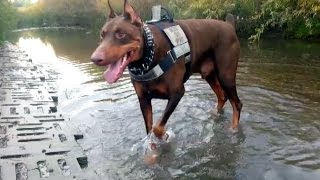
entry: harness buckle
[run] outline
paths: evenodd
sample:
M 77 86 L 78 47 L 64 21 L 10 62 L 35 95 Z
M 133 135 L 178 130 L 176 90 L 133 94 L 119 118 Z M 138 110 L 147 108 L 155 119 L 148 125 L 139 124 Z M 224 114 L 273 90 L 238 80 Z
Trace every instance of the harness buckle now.
M 167 51 L 167 55 L 169 55 L 173 63 L 175 63 L 177 59 L 176 59 L 172 53 L 172 50 L 168 50 L 170 51 Z

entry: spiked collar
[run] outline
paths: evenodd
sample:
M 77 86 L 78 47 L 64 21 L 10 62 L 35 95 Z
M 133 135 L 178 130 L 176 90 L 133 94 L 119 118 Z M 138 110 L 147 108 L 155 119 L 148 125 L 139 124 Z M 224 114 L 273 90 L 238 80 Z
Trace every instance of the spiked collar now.
M 130 63 L 128 67 L 130 74 L 138 76 L 141 76 L 147 73 L 151 68 L 151 64 L 153 60 L 154 56 L 154 47 L 155 47 L 153 35 L 150 29 L 147 24 L 144 24 L 143 26 L 144 44 L 144 48 L 143 57 L 139 60 L 136 62 Z
M 151 65 L 154 58 L 154 51 L 155 47 L 154 40 L 152 33 L 148 26 L 145 23 L 143 27 L 144 33 L 144 50 L 142 58 L 136 62 L 130 63 L 128 67 L 131 78 L 137 81 L 148 81 L 156 79 L 160 77 L 172 67 L 180 57 L 184 56 L 185 63 L 190 62 L 190 48 L 187 37 L 180 26 L 173 22 L 159 21 L 159 22 L 152 23 L 159 28 L 165 35 L 167 37 L 172 48 L 168 51 L 166 56 L 162 57 L 157 65 Z

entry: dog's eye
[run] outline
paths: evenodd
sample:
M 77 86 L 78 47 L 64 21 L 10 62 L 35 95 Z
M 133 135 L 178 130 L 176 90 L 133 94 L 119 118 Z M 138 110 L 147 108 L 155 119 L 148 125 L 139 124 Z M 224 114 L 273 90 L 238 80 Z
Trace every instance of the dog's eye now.
M 121 32 L 116 32 L 115 35 L 116 38 L 118 39 L 122 39 L 127 35 L 125 33 Z

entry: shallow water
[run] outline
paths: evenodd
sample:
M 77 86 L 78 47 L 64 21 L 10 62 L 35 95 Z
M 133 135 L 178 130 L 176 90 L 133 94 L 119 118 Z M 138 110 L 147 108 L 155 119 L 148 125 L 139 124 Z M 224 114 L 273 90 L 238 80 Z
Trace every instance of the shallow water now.
M 72 130 L 84 133 L 85 137 L 80 143 L 89 158 L 89 168 L 95 169 L 96 173 L 103 179 L 258 179 L 274 180 L 279 179 L 320 179 L 320 48 L 320 44 L 297 41 L 268 40 L 254 46 L 242 41 L 242 53 L 239 65 L 237 80 L 239 96 L 244 105 L 241 117 L 241 126 L 238 133 L 234 134 L 230 133 L 229 129 L 231 122 L 232 111 L 229 102 L 225 106 L 223 115 L 217 115 L 214 110 L 216 98 L 208 85 L 197 75 L 193 76 L 186 84 L 186 93 L 179 105 L 169 120 L 168 125 L 177 136 L 176 150 L 163 154 L 158 165 L 148 166 L 144 164 L 142 157 L 137 151 L 131 151 L 132 147 L 146 136 L 144 124 L 135 93 L 127 73 L 119 82 L 113 85 L 108 85 L 103 80 L 102 74 L 104 70 L 91 64 L 89 58 L 98 43 L 98 38 L 83 30 L 36 30 L 13 33 L 12 41 L 28 52 L 35 62 L 47 64 L 56 68 L 60 75 L 58 83 L 59 89 L 59 109 L 70 117 L 69 125 Z M 160 100 L 153 100 L 154 119 L 159 118 L 167 102 Z

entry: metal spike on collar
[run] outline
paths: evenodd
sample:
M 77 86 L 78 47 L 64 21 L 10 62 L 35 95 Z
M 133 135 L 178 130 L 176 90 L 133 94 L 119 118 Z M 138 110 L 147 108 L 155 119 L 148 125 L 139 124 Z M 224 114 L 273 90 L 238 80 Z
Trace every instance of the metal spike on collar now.
M 153 60 L 154 56 L 154 47 L 155 47 L 153 35 L 150 29 L 147 24 L 144 24 L 143 27 L 144 33 L 144 37 L 145 49 L 143 58 L 140 61 L 142 62 L 139 64 L 129 64 L 128 68 L 130 72 L 136 75 L 143 75 L 150 70 L 151 64 Z

